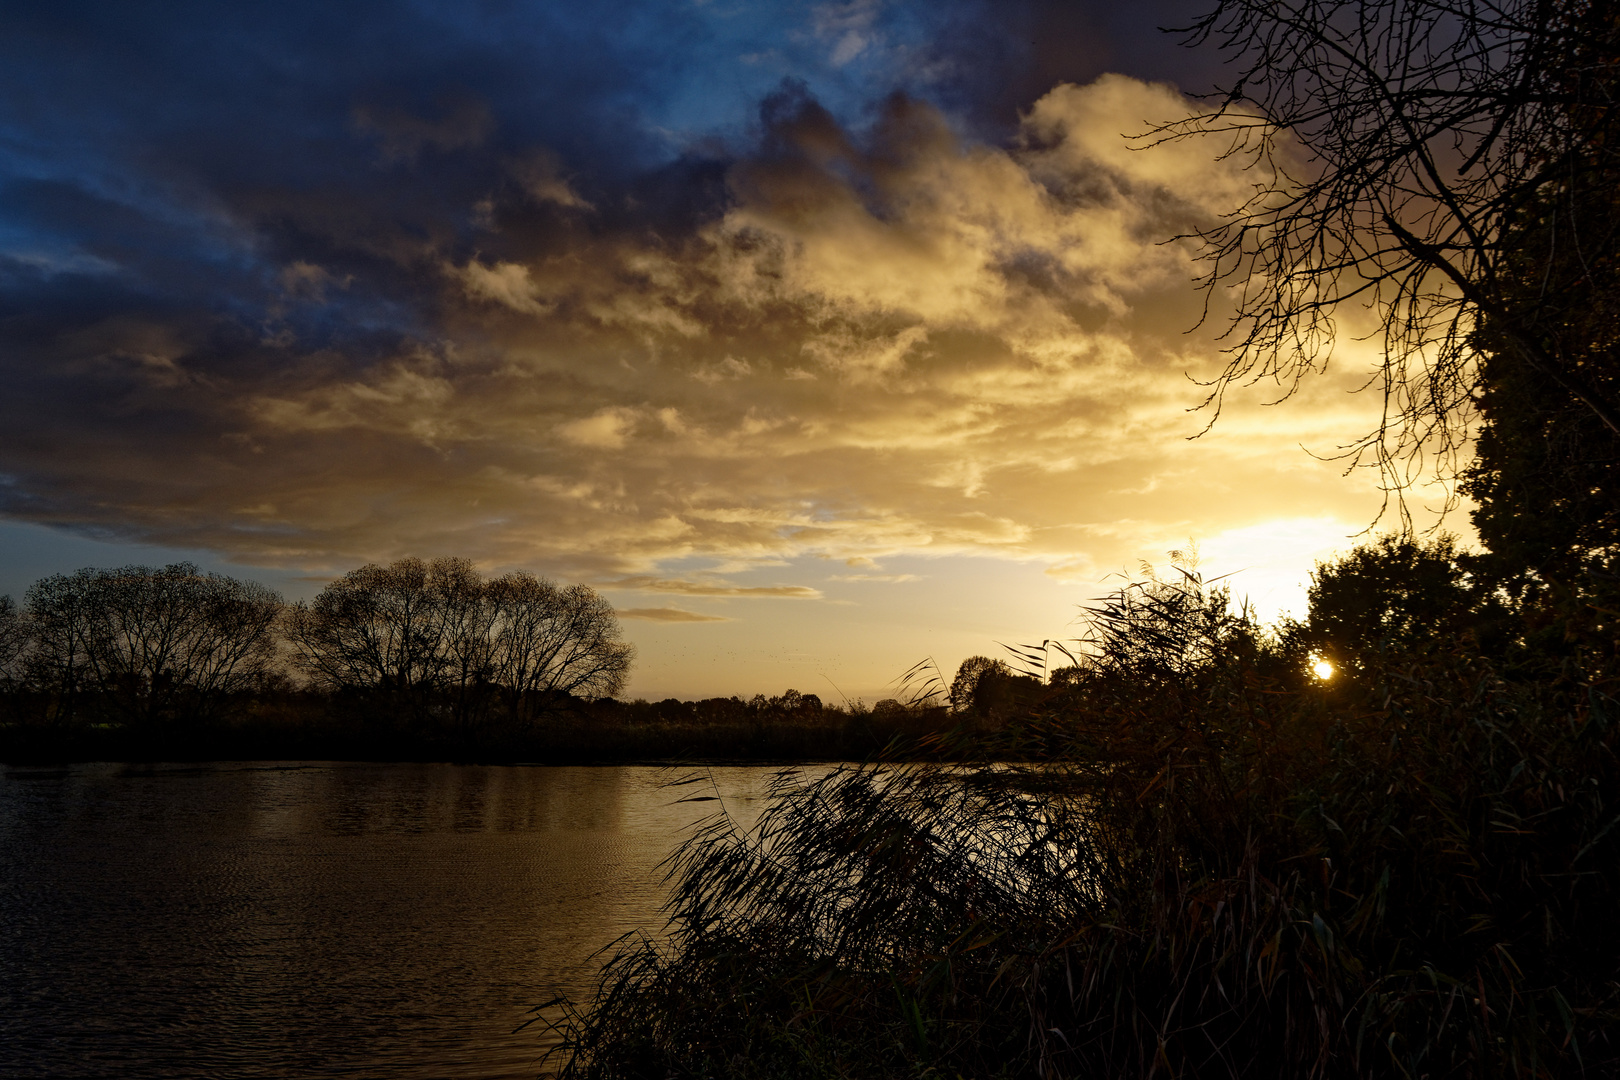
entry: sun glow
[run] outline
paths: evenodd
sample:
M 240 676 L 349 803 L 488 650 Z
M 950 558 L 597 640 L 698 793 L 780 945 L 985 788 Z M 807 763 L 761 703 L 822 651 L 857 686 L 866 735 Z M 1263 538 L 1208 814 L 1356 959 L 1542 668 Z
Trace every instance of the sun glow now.
M 1318 656 L 1313 656 L 1310 663 L 1310 668 L 1317 678 L 1325 681 L 1331 679 L 1335 673 L 1335 667 L 1327 660 Z

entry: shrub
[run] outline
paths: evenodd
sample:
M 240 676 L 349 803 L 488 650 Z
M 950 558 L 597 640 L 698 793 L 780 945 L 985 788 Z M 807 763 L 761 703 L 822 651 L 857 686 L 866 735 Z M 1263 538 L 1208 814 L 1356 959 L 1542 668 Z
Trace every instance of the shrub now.
M 1177 580 L 1134 583 L 1098 607 L 1082 661 L 985 751 L 1039 760 L 1026 766 L 863 765 L 810 782 L 782 773 L 772 805 L 748 835 L 717 820 L 676 855 L 667 934 L 630 942 L 607 964 L 598 997 L 557 1020 L 564 1077 L 968 1076 L 1414 1077 L 1611 1075 L 1620 1067 L 1620 933 L 1611 914 L 1620 891 L 1620 782 L 1612 676 L 1565 662 L 1510 679 L 1464 635 L 1404 656 L 1369 648 L 1353 677 L 1329 686 L 1306 679 L 1298 658 L 1187 569 Z

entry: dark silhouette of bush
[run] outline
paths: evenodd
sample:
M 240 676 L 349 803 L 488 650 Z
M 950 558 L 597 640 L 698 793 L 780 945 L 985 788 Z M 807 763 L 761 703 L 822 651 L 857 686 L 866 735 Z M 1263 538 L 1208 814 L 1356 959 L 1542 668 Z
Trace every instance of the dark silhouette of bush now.
M 1333 684 L 1308 677 L 1301 658 L 1184 566 L 1173 579 L 1135 582 L 1095 608 L 1088 648 L 1038 702 L 979 747 L 983 755 L 1038 762 L 1022 766 L 875 765 L 845 769 L 813 782 L 785 774 L 756 832 L 741 834 L 719 818 L 677 856 L 667 936 L 628 943 L 608 965 L 596 1000 L 556 1016 L 564 1077 L 966 1076 L 1429 1077 L 1612 1075 L 1620 1065 L 1620 929 L 1611 916 L 1620 888 L 1620 727 L 1613 665 L 1501 668 L 1468 631 L 1443 622 L 1418 650 L 1368 648 Z M 1393 550 L 1381 543 L 1331 567 L 1372 565 Z

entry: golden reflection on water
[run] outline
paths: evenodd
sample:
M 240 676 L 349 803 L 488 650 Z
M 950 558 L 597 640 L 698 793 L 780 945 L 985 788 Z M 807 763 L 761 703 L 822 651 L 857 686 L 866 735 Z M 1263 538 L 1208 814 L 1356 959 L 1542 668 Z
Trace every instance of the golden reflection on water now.
M 534 1029 L 514 1034 L 530 1007 L 559 993 L 588 995 L 598 966 L 591 955 L 624 933 L 661 927 L 661 862 L 693 823 L 721 809 L 746 828 L 760 811 L 773 768 L 743 767 L 705 770 L 717 802 L 679 802 L 695 789 L 663 786 L 680 773 L 646 767 L 569 768 L 412 765 L 227 763 L 207 766 L 84 766 L 0 771 L 0 1041 L 0 1072 L 9 1077 L 533 1076 L 542 1044 Z

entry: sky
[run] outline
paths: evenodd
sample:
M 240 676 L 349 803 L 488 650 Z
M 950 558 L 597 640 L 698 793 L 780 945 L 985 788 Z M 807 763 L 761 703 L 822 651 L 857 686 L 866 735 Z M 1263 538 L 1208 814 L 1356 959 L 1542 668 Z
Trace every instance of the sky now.
M 1223 297 L 1197 291 L 1197 246 L 1173 239 L 1234 209 L 1257 179 L 1206 141 L 1153 145 L 1135 136 L 1194 111 L 1221 76 L 1220 58 L 1163 34 L 1202 5 L 966 0 L 546 2 L 0 3 L 0 593 L 79 566 L 190 561 L 307 598 L 348 569 L 407 556 L 466 555 L 491 574 L 519 568 L 603 591 L 639 652 L 628 696 L 685 698 L 800 689 L 833 700 L 893 696 L 895 676 L 927 657 L 948 675 L 965 656 L 1083 632 L 1082 607 L 1173 551 L 1191 551 L 1266 618 L 1302 611 L 1309 570 L 1376 522 L 1377 479 L 1331 458 L 1375 422 L 1378 401 L 1356 392 L 1377 359 L 1349 316 L 1330 368 L 1281 404 L 1274 385 L 1234 393 L 1212 428 L 1199 383 L 1220 368 Z

